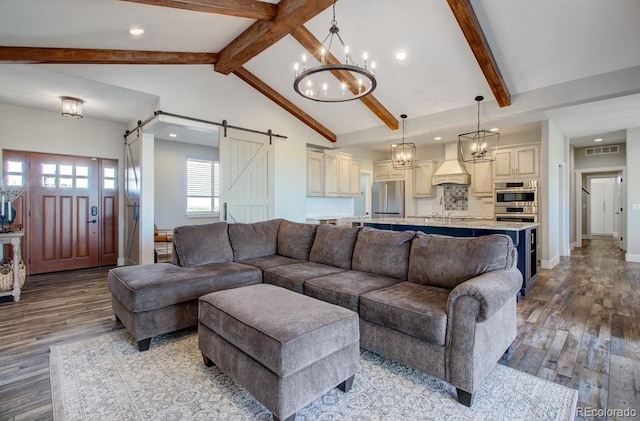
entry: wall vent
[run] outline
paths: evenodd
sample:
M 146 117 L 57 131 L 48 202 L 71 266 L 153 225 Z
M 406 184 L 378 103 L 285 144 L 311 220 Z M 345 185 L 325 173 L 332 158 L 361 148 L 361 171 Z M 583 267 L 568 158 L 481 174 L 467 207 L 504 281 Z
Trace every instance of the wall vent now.
M 596 147 L 586 148 L 585 151 L 585 155 L 588 156 L 611 154 L 619 153 L 619 145 L 609 145 L 607 146 Z

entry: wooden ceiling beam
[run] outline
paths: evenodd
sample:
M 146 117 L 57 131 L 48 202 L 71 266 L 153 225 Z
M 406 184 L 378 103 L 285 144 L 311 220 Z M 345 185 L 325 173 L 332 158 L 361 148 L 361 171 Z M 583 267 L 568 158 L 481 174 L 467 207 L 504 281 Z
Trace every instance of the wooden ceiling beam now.
M 327 139 L 332 142 L 336 142 L 336 135 L 320 123 L 307 114 L 294 104 L 274 90 L 250 72 L 245 67 L 238 67 L 233 73 L 248 84 L 294 116 L 318 133 Z
M 450 7 L 490 87 L 500 107 L 511 106 L 511 99 L 509 91 L 503 78 L 472 6 L 469 0 L 447 0 Z
M 399 122 L 371 93 L 359 99 L 366 106 L 392 130 L 397 130 L 399 126 Z M 320 51 L 322 44 L 306 27 L 301 26 L 294 29 L 291 34 L 303 47 L 320 62 Z M 332 71 L 332 73 L 341 83 L 345 83 L 348 88 L 356 95 L 358 91 L 358 82 L 357 78 L 347 71 Z M 332 53 L 327 54 L 327 64 L 342 64 Z
M 217 62 L 217 53 L 203 53 L 181 52 L 121 50 L 92 49 L 54 48 L 20 47 L 12 47 L 0 46 L 0 62 L 17 63 L 90 64 L 124 64 L 191 65 L 198 64 L 211 65 Z
M 260 20 L 256 22 L 220 51 L 218 55 L 218 61 L 215 66 L 215 71 L 224 74 L 228 74 L 234 71 L 290 33 L 295 29 L 314 17 L 333 4 L 335 0 L 281 0 L 277 5 L 277 17 L 271 21 Z
M 271 20 L 275 18 L 277 14 L 277 5 L 265 2 L 252 0 L 119 0 L 121 1 L 166 7 L 232 16 L 263 20 Z

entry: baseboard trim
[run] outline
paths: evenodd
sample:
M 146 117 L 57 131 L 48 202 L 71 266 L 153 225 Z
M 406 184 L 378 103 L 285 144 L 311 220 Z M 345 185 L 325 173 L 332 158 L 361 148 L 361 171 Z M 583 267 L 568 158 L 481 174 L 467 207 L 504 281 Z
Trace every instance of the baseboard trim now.
M 559 262 L 559 256 L 555 256 L 553 259 L 549 260 L 541 260 L 541 267 L 544 269 L 553 269 Z
M 629 262 L 640 263 L 640 255 L 626 253 L 625 256 L 625 261 Z
M 125 266 L 126 264 L 126 259 L 124 258 L 118 258 L 117 261 L 117 265 L 120 266 Z
M 590 240 L 591 238 L 591 234 L 583 234 L 582 237 L 582 239 Z
M 571 249 L 577 248 L 581 248 L 582 247 L 582 243 L 581 241 L 577 241 L 571 244 Z

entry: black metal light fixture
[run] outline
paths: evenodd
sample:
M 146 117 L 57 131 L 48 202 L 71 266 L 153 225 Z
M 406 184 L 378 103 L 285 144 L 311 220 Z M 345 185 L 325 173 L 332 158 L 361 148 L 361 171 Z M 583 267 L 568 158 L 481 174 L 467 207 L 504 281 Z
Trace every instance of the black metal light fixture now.
M 402 143 L 398 144 L 391 144 L 391 153 L 392 165 L 394 169 L 411 169 L 414 167 L 416 146 L 415 143 L 405 143 L 405 120 L 407 117 L 406 113 L 400 116 L 402 119 Z
M 500 133 L 480 129 L 480 103 L 485 97 L 476 95 L 475 100 L 477 103 L 477 130 L 472 132 L 465 133 L 458 136 L 459 149 L 461 153 L 463 162 L 471 162 L 494 161 L 496 152 L 499 142 Z
M 368 63 L 368 56 L 366 51 L 363 55 L 364 64 L 362 68 L 353 61 L 349 48 L 344 42 L 340 35 L 335 16 L 335 0 L 333 6 L 333 16 L 329 33 L 322 42 L 322 46 L 318 54 L 320 63 L 316 66 L 310 66 L 305 55 L 302 56 L 301 66 L 296 62 L 294 66 L 295 78 L 293 86 L 295 91 L 305 98 L 321 102 L 342 102 L 354 100 L 367 95 L 374 91 L 377 85 L 375 74 L 375 62 Z M 333 46 L 334 36 L 343 48 L 344 64 L 330 52 Z M 342 82 L 336 79 L 332 74 L 336 75 L 340 73 Z

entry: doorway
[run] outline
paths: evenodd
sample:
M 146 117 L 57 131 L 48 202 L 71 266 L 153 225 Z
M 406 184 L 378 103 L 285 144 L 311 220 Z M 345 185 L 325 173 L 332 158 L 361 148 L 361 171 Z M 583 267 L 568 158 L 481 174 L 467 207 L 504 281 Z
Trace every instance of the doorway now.
M 19 211 L 25 234 L 23 254 L 28 274 L 33 274 L 111 265 L 116 265 L 118 256 L 118 160 L 5 150 L 3 154 L 5 174 L 8 168 L 23 168 L 22 182 L 30 185 L 29 191 L 22 198 Z
M 623 250 L 626 250 L 626 218 L 624 212 L 626 205 L 626 167 L 605 167 L 601 168 L 593 168 L 576 170 L 575 175 L 575 212 L 573 212 L 575 232 L 575 243 L 572 243 L 572 247 L 582 247 L 582 239 L 591 239 L 591 234 L 598 235 L 600 232 L 592 232 L 591 219 L 592 202 L 591 198 L 592 194 L 591 190 L 592 180 L 609 178 L 615 180 L 613 190 L 613 205 L 611 206 L 613 213 L 613 229 L 611 233 L 605 234 L 615 237 L 618 247 Z M 598 206 L 602 209 L 602 202 L 600 201 Z M 595 187 L 598 189 L 605 187 Z
M 370 195 L 372 184 L 372 173 L 368 172 L 362 171 L 360 177 L 360 196 L 354 199 L 354 216 L 359 217 L 369 217 L 371 214 L 371 193 Z

